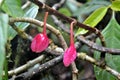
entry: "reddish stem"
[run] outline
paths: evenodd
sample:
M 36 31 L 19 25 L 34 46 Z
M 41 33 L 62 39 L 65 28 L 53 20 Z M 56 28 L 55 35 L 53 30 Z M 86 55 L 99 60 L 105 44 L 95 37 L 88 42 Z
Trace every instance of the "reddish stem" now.
M 70 45 L 74 45 L 74 41 L 73 34 L 73 26 L 74 22 L 75 21 L 71 22 L 70 27 Z
M 43 34 L 46 34 L 46 23 L 48 15 L 48 12 L 45 12 L 44 21 L 44 23 Z

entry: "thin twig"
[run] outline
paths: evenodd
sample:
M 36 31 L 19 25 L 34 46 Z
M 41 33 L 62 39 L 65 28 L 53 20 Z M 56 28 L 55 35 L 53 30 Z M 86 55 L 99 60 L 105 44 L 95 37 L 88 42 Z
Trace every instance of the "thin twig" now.
M 52 8 L 56 10 L 57 9 L 62 6 L 65 2 L 67 0 L 61 0 L 60 2 L 53 5 Z
M 28 40 L 32 41 L 32 37 L 25 32 L 25 31 L 20 29 L 17 27 L 16 26 L 14 23 L 10 23 L 11 27 L 18 33 L 18 35 L 24 39 L 28 39 Z
M 32 2 L 28 1 L 20 8 L 24 9 L 31 5 L 31 3 Z
M 26 70 L 31 67 L 40 62 L 45 58 L 45 55 L 42 55 L 38 57 L 30 61 L 29 61 L 25 64 L 13 70 L 8 71 L 8 74 L 9 76 L 16 75 L 21 72 Z
M 94 43 L 94 42 L 84 39 L 86 38 L 82 36 L 78 36 L 77 39 L 82 42 L 84 43 L 93 49 L 94 49 L 101 52 L 105 52 L 109 54 L 116 55 L 120 55 L 120 49 L 115 49 L 103 47 Z
M 55 24 L 59 27 L 66 32 L 70 34 L 69 28 L 66 26 L 64 25 L 66 24 L 64 24 L 59 20 L 58 19 L 56 16 L 52 15 L 51 16 Z

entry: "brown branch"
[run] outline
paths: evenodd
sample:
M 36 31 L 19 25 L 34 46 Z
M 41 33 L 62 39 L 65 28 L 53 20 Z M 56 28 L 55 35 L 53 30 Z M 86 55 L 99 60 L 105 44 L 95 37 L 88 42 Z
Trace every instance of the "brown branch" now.
M 91 41 L 84 39 L 86 38 L 82 36 L 78 36 L 77 39 L 82 42 L 84 43 L 93 49 L 98 50 L 96 51 L 104 52 L 114 55 L 120 55 L 120 49 L 115 49 L 103 47 L 98 45 Z
M 53 66 L 62 61 L 62 56 L 63 55 L 59 56 L 41 65 L 32 69 L 32 72 L 31 70 L 27 72 L 25 72 L 15 77 L 15 79 L 21 78 L 19 79 L 25 80 L 36 74 L 38 74 L 38 73 L 47 69 Z M 11 80 L 13 79 L 8 79 Z

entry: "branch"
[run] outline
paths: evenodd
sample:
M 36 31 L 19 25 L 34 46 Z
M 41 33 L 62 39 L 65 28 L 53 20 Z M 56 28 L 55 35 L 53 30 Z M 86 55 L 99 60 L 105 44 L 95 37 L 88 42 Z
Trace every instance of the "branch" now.
M 33 68 L 31 72 L 31 70 L 27 72 L 25 72 L 15 77 L 15 79 L 21 78 L 19 79 L 25 80 L 36 74 L 38 74 L 38 73 L 47 69 L 53 66 L 62 61 L 62 56 L 63 55 L 59 56 L 43 64 L 39 66 L 34 68 L 34 70 Z M 11 80 L 13 79 L 8 79 Z
M 60 0 L 60 2 L 53 5 L 52 8 L 56 10 L 57 9 L 62 6 L 65 2 L 67 0 Z
M 82 36 L 78 36 L 77 39 L 82 42 L 84 43 L 93 49 L 98 50 L 96 51 L 104 52 L 114 55 L 120 55 L 120 49 L 115 49 L 103 47 L 98 45 L 91 41 L 84 39 L 86 38 Z
M 78 53 L 78 58 L 84 60 L 85 60 L 103 69 L 110 73 L 119 79 L 120 79 L 120 73 L 106 65 L 102 66 L 104 65 L 102 65 L 98 62 L 96 62 L 98 61 L 93 58 L 89 56 L 84 53 Z
M 8 71 L 8 74 L 9 76 L 16 75 L 19 73 L 23 72 L 24 71 L 38 63 L 42 61 L 45 57 L 45 55 L 42 55 L 38 57 L 33 60 L 27 62 L 26 64 L 19 67 L 13 70 Z
M 31 5 L 31 2 L 29 1 L 27 1 L 24 5 L 23 4 L 21 8 L 24 9 L 25 9 Z
M 32 41 L 32 36 L 28 35 L 25 31 L 20 29 L 17 27 L 16 26 L 14 23 L 9 23 L 14 30 L 18 33 L 18 35 L 24 39 L 28 39 L 28 40 Z
M 62 61 L 63 56 L 61 56 L 63 55 L 59 56 L 43 64 L 38 66 L 38 67 L 35 68 L 30 71 L 26 72 L 23 73 L 18 75 L 18 76 L 15 77 L 15 79 L 20 78 L 23 80 L 24 80 L 31 77 L 32 76 L 38 73 L 51 67 Z M 89 56 L 84 53 L 78 53 L 77 58 L 83 60 L 85 60 L 99 67 L 104 70 L 105 70 L 113 75 L 119 79 L 120 79 L 120 73 L 106 65 L 102 66 L 104 65 L 102 65 L 93 58 Z M 50 53 L 52 53 L 51 51 Z M 10 78 L 9 80 L 11 80 Z
M 58 19 L 55 15 L 51 15 L 52 19 L 53 19 L 55 24 L 68 33 L 70 33 L 69 29 L 59 20 Z M 57 9 L 62 6 L 65 2 L 65 0 L 61 0 L 60 3 L 58 3 L 52 6 L 52 8 L 56 10 Z

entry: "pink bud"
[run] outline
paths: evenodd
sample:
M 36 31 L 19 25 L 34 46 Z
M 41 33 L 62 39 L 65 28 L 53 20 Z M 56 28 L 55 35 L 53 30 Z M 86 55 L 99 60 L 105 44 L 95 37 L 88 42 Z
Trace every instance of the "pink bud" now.
M 70 45 L 70 46 L 64 53 L 63 62 L 66 67 L 68 67 L 76 58 L 76 54 L 77 56 L 76 51 L 76 47 L 75 49 L 74 45 Z
M 37 53 L 41 52 L 47 48 L 49 44 L 49 40 L 47 36 L 48 35 L 46 35 L 42 33 L 38 34 L 37 34 L 32 41 L 31 46 L 32 51 Z
M 38 34 L 34 37 L 32 41 L 31 46 L 32 51 L 37 53 L 41 52 L 47 48 L 49 44 L 49 40 L 46 34 L 46 22 L 48 14 L 48 12 L 46 12 L 45 15 L 44 19 L 44 23 L 43 32 L 39 34 Z
M 74 45 L 73 32 L 73 27 L 74 21 L 73 21 L 70 26 L 70 47 L 64 52 L 63 61 L 64 65 L 67 67 L 75 60 L 77 55 L 75 46 Z

